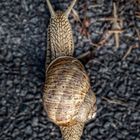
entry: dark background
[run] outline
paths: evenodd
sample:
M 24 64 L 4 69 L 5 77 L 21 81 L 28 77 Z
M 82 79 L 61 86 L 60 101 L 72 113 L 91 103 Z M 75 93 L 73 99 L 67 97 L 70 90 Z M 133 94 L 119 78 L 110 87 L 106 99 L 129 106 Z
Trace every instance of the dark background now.
M 98 19 L 105 17 L 111 17 L 113 12 L 112 8 L 113 4 L 113 0 L 87 0 L 89 1 L 79 0 L 75 6 L 75 8 L 80 17 L 81 23 L 76 20 L 71 12 L 70 19 L 74 36 L 75 48 L 75 57 L 81 56 L 81 54 L 87 53 L 87 56 L 81 58 L 81 60 L 85 66 L 90 76 L 92 87 L 97 96 L 97 109 L 98 109 L 96 118 L 86 124 L 82 138 L 82 140 L 140 140 L 140 47 L 140 37 L 139 33 L 140 29 L 140 16 L 136 16 L 136 12 L 140 12 L 140 4 L 133 0 L 126 1 L 124 0 L 117 1 L 118 14 L 123 20 L 123 28 L 124 32 L 120 35 L 120 47 L 116 49 L 113 35 L 106 39 L 106 43 L 95 47 L 101 41 L 104 36 L 106 31 L 111 29 L 112 23 L 109 21 L 99 21 Z M 42 102 L 42 91 L 45 73 L 45 56 L 47 44 L 47 28 L 50 16 L 45 0 L 0 0 L 0 140 L 48 140 L 52 139 L 61 140 L 61 135 L 58 127 L 48 120 L 46 113 L 43 111 Z M 52 3 L 55 7 L 55 9 L 65 9 L 71 1 L 63 0 L 52 0 Z M 132 45 L 135 46 L 125 58 L 124 57 Z

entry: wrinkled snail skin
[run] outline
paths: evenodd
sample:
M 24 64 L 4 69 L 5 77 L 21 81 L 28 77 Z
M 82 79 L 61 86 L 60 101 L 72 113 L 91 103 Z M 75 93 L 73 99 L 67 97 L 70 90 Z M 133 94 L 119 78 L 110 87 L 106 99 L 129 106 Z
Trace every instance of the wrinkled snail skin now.
M 50 23 L 48 29 L 47 53 L 46 62 L 46 70 L 44 90 L 43 97 L 43 103 L 44 109 L 47 113 L 49 119 L 55 123 L 60 127 L 62 135 L 64 140 L 80 140 L 83 130 L 85 123 L 89 120 L 95 117 L 96 113 L 96 99 L 95 95 L 91 89 L 90 81 L 86 71 L 85 71 L 84 67 L 79 60 L 73 57 L 74 48 L 72 32 L 70 24 L 68 20 L 68 16 L 76 1 L 77 0 L 73 0 L 71 4 L 68 9 L 64 12 L 55 12 L 52 7 L 50 2 L 47 0 L 47 4 L 51 15 Z
M 80 138 L 82 134 L 84 126 L 84 123 L 80 123 L 80 122 L 72 126 L 67 127 L 63 126 L 60 126 L 61 132 L 63 135 L 63 139 L 66 140 L 80 140 Z
M 51 14 L 50 22 L 48 27 L 47 36 L 47 53 L 46 64 L 48 65 L 51 61 L 60 56 L 72 56 L 74 51 L 74 47 L 72 31 L 71 26 L 68 19 L 69 14 L 74 5 L 76 1 L 77 0 L 73 0 L 73 1 L 70 6 L 65 12 L 59 11 L 55 12 L 52 7 L 49 0 L 47 0 L 47 2 L 48 8 Z

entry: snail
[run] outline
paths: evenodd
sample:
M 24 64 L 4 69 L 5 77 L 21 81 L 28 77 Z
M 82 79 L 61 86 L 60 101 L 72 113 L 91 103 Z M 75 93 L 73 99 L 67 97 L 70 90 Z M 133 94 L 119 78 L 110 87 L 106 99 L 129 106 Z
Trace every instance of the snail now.
M 73 0 L 69 8 L 64 12 L 59 12 L 59 11 L 55 13 L 49 1 L 47 0 L 47 4 L 50 11 L 51 15 L 50 23 L 48 29 L 48 41 L 46 63 L 46 71 L 44 89 L 43 98 L 43 102 L 44 110 L 47 112 L 49 119 L 59 126 L 64 140 L 80 140 L 83 130 L 85 123 L 92 118 L 94 118 L 96 114 L 96 98 L 94 93 L 91 88 L 90 81 L 86 71 L 85 71 L 84 67 L 80 61 L 72 56 L 74 49 L 73 38 L 70 24 L 68 20 L 68 16 L 76 1 L 77 0 Z

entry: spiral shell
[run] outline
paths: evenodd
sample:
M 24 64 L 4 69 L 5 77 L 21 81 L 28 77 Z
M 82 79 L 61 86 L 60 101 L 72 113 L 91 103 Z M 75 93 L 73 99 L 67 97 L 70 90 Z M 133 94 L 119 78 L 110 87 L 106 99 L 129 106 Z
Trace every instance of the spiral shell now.
M 78 112 L 84 100 L 86 95 L 89 91 L 90 87 L 89 79 L 83 66 L 77 59 L 69 56 L 64 56 L 58 58 L 51 62 L 46 71 L 46 77 L 44 91 L 43 99 L 44 101 L 44 107 L 47 113 L 49 118 L 54 122 L 59 125 L 69 126 L 74 124 L 77 122 L 78 118 L 77 119 Z

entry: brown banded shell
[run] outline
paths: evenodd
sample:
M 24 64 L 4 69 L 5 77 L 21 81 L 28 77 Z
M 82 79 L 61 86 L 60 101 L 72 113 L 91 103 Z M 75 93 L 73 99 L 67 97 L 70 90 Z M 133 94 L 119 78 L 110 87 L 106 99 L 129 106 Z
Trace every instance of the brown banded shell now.
M 75 124 L 77 120 L 77 116 L 79 109 L 81 106 L 84 100 L 86 95 L 89 91 L 90 87 L 89 79 L 86 73 L 82 64 L 75 58 L 67 56 L 63 56 L 58 58 L 51 62 L 51 63 L 48 67 L 46 73 L 46 77 L 44 91 L 43 100 L 45 111 L 47 112 L 48 116 L 51 120 L 57 124 L 66 126 L 68 125 Z

